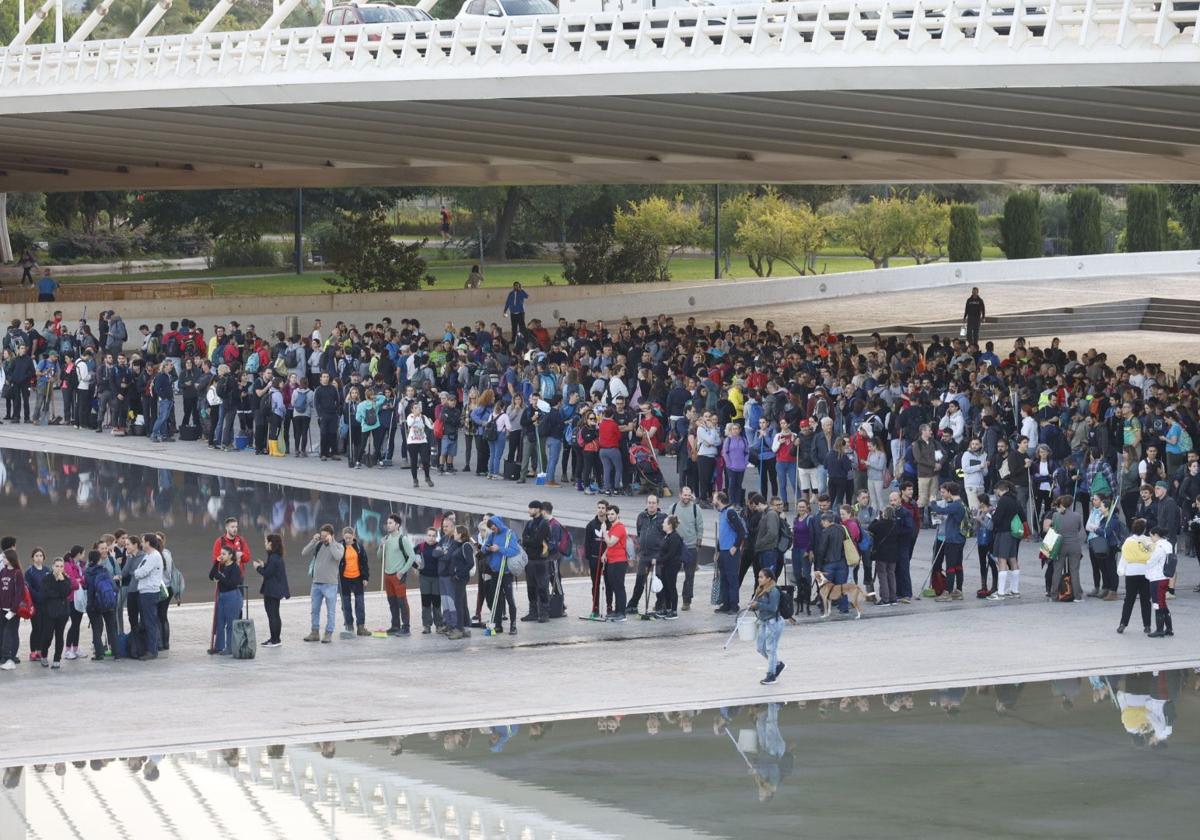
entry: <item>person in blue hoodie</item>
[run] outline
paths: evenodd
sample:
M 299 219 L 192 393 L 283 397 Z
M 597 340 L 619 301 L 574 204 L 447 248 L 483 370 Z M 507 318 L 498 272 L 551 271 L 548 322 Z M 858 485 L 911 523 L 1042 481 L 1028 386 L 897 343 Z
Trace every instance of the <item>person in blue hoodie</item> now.
M 514 282 L 511 290 L 507 296 L 503 312 L 509 315 L 511 328 L 511 337 L 514 342 L 518 335 L 526 332 L 525 317 L 525 303 L 529 296 L 523 289 L 521 283 Z
M 480 553 L 486 558 L 488 567 L 491 573 L 487 597 L 493 608 L 494 629 L 498 633 L 502 631 L 506 603 L 510 620 L 509 634 L 517 634 L 515 599 L 513 593 L 513 574 L 507 570 L 507 560 L 518 555 L 520 551 L 520 539 L 505 523 L 501 517 L 493 515 L 487 521 L 489 535 L 481 547 Z
M 963 573 L 963 555 L 966 539 L 961 527 L 965 517 L 969 515 L 966 507 L 961 500 L 961 489 L 956 482 L 945 482 L 940 487 L 941 499 L 930 503 L 933 512 L 943 517 L 938 536 L 942 539 L 942 555 L 945 577 L 945 591 L 934 600 L 941 602 L 962 599 Z

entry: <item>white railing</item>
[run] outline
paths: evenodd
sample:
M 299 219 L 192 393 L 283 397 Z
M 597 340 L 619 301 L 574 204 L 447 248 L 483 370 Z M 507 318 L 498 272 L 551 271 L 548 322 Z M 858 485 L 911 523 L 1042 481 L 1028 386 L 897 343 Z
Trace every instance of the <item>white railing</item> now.
M 236 77 L 398 67 L 431 73 L 482 72 L 513 66 L 583 64 L 632 69 L 654 60 L 701 60 L 701 66 L 719 68 L 728 57 L 788 56 L 793 61 L 831 51 L 946 51 L 951 49 L 1014 50 L 1032 46 L 1054 48 L 1065 43 L 1087 51 L 1101 46 L 1121 48 L 1200 47 L 1200 2 L 1125 0 L 1028 0 L 1021 6 L 1010 0 L 834 0 L 723 7 L 677 8 L 639 12 L 470 21 L 442 21 L 350 27 L 212 33 L 0 49 L 0 97 L 17 91 L 57 86 L 188 77 Z

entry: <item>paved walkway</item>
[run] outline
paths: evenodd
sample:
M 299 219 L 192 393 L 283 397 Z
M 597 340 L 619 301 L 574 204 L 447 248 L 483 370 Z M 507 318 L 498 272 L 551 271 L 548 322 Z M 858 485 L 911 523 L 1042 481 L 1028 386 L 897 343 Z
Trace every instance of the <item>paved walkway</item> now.
M 721 650 L 733 623 L 697 603 L 676 622 L 591 623 L 570 617 L 542 625 L 520 624 L 519 635 L 486 638 L 478 630 L 461 643 L 419 634 L 408 638 L 336 638 L 330 646 L 300 641 L 309 624 L 307 598 L 284 602 L 284 647 L 260 650 L 255 661 L 206 656 L 211 613 L 207 606 L 185 606 L 171 611 L 172 650 L 153 663 L 74 660 L 55 672 L 24 661 L 15 672 L 0 673 L 0 687 L 26 712 L 10 715 L 0 734 L 0 753 L 9 765 L 70 758 L 149 754 L 209 747 L 321 740 L 576 717 L 859 694 L 978 683 L 1021 682 L 1064 675 L 1192 665 L 1200 661 L 1200 597 L 1188 595 L 1172 603 L 1178 635 L 1172 639 L 1148 640 L 1136 629 L 1117 636 L 1118 605 L 1092 601 L 1075 605 L 1050 604 L 1039 597 L 1037 575 L 1029 576 L 1022 600 L 995 603 L 972 600 L 943 605 L 921 600 L 906 608 L 870 608 L 861 619 L 806 620 L 785 632 L 780 653 L 789 666 L 776 686 L 760 686 L 763 664 L 750 643 L 735 640 L 728 651 Z M 80 698 L 104 723 L 98 726 L 47 725 L 47 718 L 28 710 L 60 708 L 69 697 Z M 587 581 L 567 581 L 568 608 L 576 614 L 587 601 Z M 367 612 L 372 628 L 386 622 L 382 596 L 368 596 Z M 260 604 L 251 607 L 261 641 L 266 628 Z M 708 575 L 702 572 L 699 591 L 707 591 Z

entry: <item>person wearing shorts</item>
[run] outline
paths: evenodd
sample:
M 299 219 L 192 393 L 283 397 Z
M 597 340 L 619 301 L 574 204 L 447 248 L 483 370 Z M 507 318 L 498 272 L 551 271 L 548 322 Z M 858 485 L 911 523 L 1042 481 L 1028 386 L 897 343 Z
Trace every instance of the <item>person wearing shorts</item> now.
M 1020 540 L 1011 533 L 1011 524 L 1014 517 L 1025 523 L 1025 516 L 1017 501 L 1012 484 L 1003 480 L 994 487 L 997 497 L 995 511 L 993 515 L 994 553 L 998 567 L 998 587 L 988 596 L 988 600 L 998 601 L 1008 597 L 1020 597 L 1019 586 L 1019 567 L 1017 558 Z

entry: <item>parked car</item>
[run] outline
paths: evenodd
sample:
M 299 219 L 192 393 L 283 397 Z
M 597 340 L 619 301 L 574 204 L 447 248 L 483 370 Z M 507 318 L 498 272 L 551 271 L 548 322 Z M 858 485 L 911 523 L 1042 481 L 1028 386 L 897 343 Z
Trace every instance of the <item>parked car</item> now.
M 324 28 L 356 27 L 362 25 L 415 22 L 431 21 L 433 19 L 428 12 L 414 6 L 399 6 L 388 3 L 373 2 L 369 3 L 355 3 L 351 2 L 334 6 L 326 13 L 321 25 Z M 342 43 L 352 44 L 357 41 L 357 34 L 345 33 L 342 37 Z M 337 37 L 332 34 L 321 35 L 321 43 L 326 44 L 333 43 Z M 375 33 L 368 33 L 365 38 L 369 42 L 381 41 L 382 35 Z M 417 37 L 424 38 L 424 32 Z

